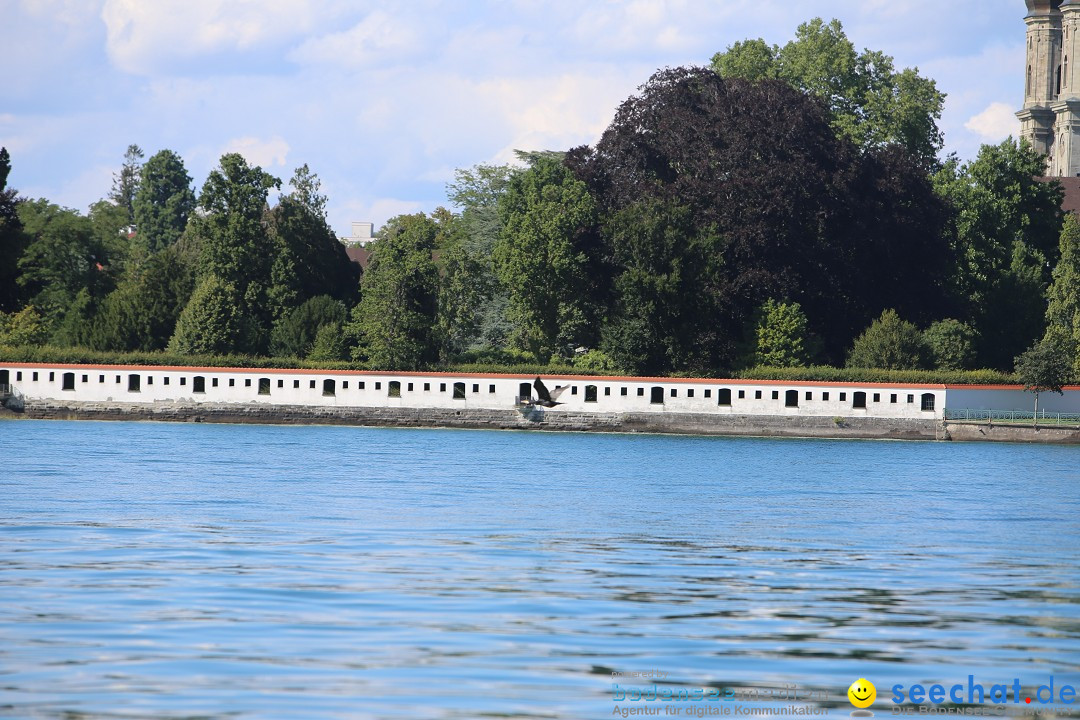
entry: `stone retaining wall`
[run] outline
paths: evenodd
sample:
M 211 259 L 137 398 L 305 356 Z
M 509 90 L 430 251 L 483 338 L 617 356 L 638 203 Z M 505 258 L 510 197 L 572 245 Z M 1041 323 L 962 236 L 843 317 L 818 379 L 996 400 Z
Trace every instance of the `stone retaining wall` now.
M 101 403 L 27 401 L 21 412 L 6 412 L 3 416 L 43 419 L 154 420 L 162 421 L 277 424 L 324 424 L 399 427 L 439 427 L 456 428 L 661 433 L 700 435 L 719 435 L 934 440 L 942 437 L 940 422 L 933 420 L 867 418 L 843 419 L 801 416 L 778 416 L 718 415 L 674 412 L 646 413 L 593 413 L 545 410 L 541 408 L 521 409 L 471 409 L 343 407 L 314 407 L 255 404 Z

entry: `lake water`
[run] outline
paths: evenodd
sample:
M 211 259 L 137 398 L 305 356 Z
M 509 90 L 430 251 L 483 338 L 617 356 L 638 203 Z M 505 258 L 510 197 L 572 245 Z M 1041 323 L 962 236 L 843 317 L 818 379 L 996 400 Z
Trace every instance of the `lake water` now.
M 1025 695 L 1050 679 L 1080 687 L 1080 448 L 1042 446 L 177 424 L 21 421 L 0 424 L 0 718 L 603 718 L 622 708 L 658 708 L 661 703 L 617 701 L 617 689 L 652 687 L 811 692 L 834 717 L 848 716 L 847 686 L 862 676 L 877 684 L 877 716 L 890 714 L 889 688 L 897 684 L 1023 681 Z M 721 703 L 667 702 L 682 718 Z M 664 672 L 660 680 L 611 673 Z

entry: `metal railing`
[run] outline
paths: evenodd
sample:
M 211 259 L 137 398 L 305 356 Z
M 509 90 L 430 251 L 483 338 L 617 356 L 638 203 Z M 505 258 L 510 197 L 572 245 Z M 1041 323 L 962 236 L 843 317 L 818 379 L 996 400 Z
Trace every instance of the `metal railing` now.
M 1036 423 L 1050 425 L 1080 425 L 1080 413 L 1068 413 L 1039 411 L 1037 418 L 1034 411 L 954 409 L 949 408 L 945 409 L 945 420 L 963 422 L 982 422 L 990 424 L 994 422 L 1011 423 Z
M 13 387 L 9 384 L 0 384 L 0 399 L 9 397 L 14 394 Z

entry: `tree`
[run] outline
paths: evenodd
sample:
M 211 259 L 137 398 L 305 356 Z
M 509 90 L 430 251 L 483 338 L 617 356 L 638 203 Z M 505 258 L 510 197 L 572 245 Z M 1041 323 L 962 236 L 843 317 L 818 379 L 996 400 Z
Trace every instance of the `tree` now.
M 930 321 L 930 308 L 940 313 L 950 249 L 943 238 L 944 204 L 936 198 L 922 168 L 898 147 L 860 153 L 850 142 L 837 138 L 823 103 L 779 81 L 726 78 L 701 68 L 675 68 L 656 73 L 635 96 L 624 102 L 595 148 L 576 148 L 566 160 L 596 199 L 601 217 L 612 218 L 630 206 L 652 200 L 688 212 L 687 225 L 697 236 L 717 238 L 709 257 L 710 269 L 685 291 L 709 307 L 693 351 L 683 355 L 708 368 L 733 364 L 751 315 L 770 297 L 783 297 L 800 304 L 814 335 L 822 338 L 824 358 L 840 361 L 853 339 L 889 301 L 909 316 Z M 605 234 L 590 273 L 598 283 L 614 289 L 625 262 Z M 624 346 L 648 335 L 647 322 L 634 322 Z
M 350 307 L 357 301 L 361 271 L 358 265 L 350 261 L 344 246 L 329 227 L 325 213 L 326 198 L 319 193 L 320 181 L 306 164 L 296 170 L 291 181 L 293 192 L 283 195 L 267 217 L 273 256 L 268 296 L 274 322 L 279 323 L 296 307 L 315 296 L 328 295 Z
M 580 234 L 593 222 L 595 205 L 584 183 L 575 178 L 559 157 L 541 155 L 533 157 L 529 169 L 514 175 L 498 207 L 504 224 L 503 232 L 494 249 L 497 274 L 509 295 L 509 318 L 513 327 L 511 342 L 513 347 L 530 352 L 545 363 L 554 355 L 564 355 L 577 339 L 586 321 L 586 310 L 583 298 L 585 258 L 574 244 Z
M 436 358 L 437 346 L 434 330 L 438 288 L 438 274 L 432 258 L 437 230 L 435 222 L 423 214 L 397 216 L 386 222 L 374 244 L 372 258 L 362 282 L 362 300 L 354 310 L 351 323 L 346 332 L 360 340 L 359 345 L 352 350 L 354 359 L 366 358 L 370 367 L 389 370 L 415 370 L 429 364 Z
M 177 321 L 175 332 L 168 346 L 170 352 L 182 354 L 225 354 L 236 351 L 238 340 L 251 331 L 244 326 L 251 321 L 237 310 L 243 308 L 242 297 L 235 286 L 214 275 L 204 277 L 195 290 Z
M 272 319 L 272 312 L 267 295 L 271 282 L 271 270 L 274 258 L 273 246 L 263 221 L 269 189 L 280 187 L 280 180 L 257 167 L 249 166 L 241 155 L 235 153 L 222 156 L 219 168 L 210 172 L 198 202 L 206 213 L 195 225 L 194 232 L 200 239 L 200 263 L 197 274 L 200 280 L 210 276 L 217 278 L 214 298 L 222 297 L 221 287 L 227 287 L 235 296 L 236 304 L 224 312 L 233 312 L 237 317 L 221 326 L 243 328 L 245 333 L 235 336 L 226 350 L 258 354 L 266 351 Z M 196 291 L 191 302 L 200 294 Z
M 134 208 L 134 199 L 139 188 L 141 171 L 141 161 L 145 154 L 137 144 L 130 144 L 127 149 L 124 156 L 124 163 L 118 173 L 114 173 L 113 184 L 109 197 L 116 205 L 124 209 L 127 219 L 127 224 L 135 223 Z
M 186 170 L 182 158 L 173 151 L 166 149 L 154 154 L 142 167 L 139 182 L 132 203 L 137 242 L 144 254 L 153 254 L 176 243 L 185 229 L 189 218 L 195 207 L 195 195 L 191 185 L 192 181 Z
M 18 202 L 18 193 L 12 188 L 7 187 L 7 181 L 11 168 L 10 155 L 5 147 L 0 147 L 0 257 L 5 258 L 0 264 L 0 312 L 12 312 L 21 306 L 24 299 L 21 285 L 17 282 L 18 272 L 17 262 L 24 250 L 27 242 L 17 210 Z
M 805 366 L 811 362 L 812 354 L 807 318 L 798 303 L 780 303 L 770 298 L 764 304 L 757 315 L 754 331 L 756 342 L 755 365 L 775 367 Z
M 935 367 L 940 370 L 963 370 L 972 369 L 975 361 L 975 343 L 977 336 L 974 330 L 968 325 L 955 319 L 949 318 L 932 323 L 923 333 L 924 343 L 929 352 Z
M 29 345 L 38 345 L 46 342 L 51 333 L 50 327 L 40 313 L 33 306 L 29 305 L 19 311 L 11 314 L 0 312 L 0 345 L 18 346 Z
M 1037 427 L 1038 413 L 1038 397 L 1043 392 L 1054 392 L 1060 395 L 1064 386 L 1069 379 L 1072 369 L 1071 363 L 1067 349 L 1059 343 L 1052 340 L 1043 340 L 1034 345 L 1015 359 L 1015 370 L 1026 391 L 1033 392 L 1035 399 L 1035 423 Z
M 951 207 L 953 220 L 946 233 L 956 259 L 950 285 L 960 301 L 961 316 L 969 319 L 978 335 L 978 358 L 980 365 L 1002 369 L 1010 368 L 1012 358 L 1043 334 L 1045 321 L 1043 291 L 1050 278 L 1048 269 L 1057 262 L 1059 236 L 1062 220 L 1060 183 L 1036 180 L 1045 170 L 1045 159 L 1026 142 L 1010 138 L 996 146 L 984 145 L 973 162 L 962 164 L 951 158 L 933 178 L 938 193 Z
M 342 303 L 327 295 L 322 295 L 311 298 L 292 310 L 272 331 L 270 350 L 273 356 L 301 358 L 307 357 L 315 344 L 319 332 L 326 326 L 336 326 L 338 333 L 346 320 L 348 311 Z
M 1059 259 L 1053 271 L 1053 281 L 1048 291 L 1048 304 L 1046 312 L 1047 330 L 1046 338 L 1057 338 L 1059 343 L 1072 350 L 1074 376 L 1080 379 L 1080 222 L 1074 214 L 1067 214 L 1061 233 Z
M 21 274 L 17 280 L 32 298 L 32 302 L 50 321 L 58 319 L 74 302 L 77 295 L 86 288 L 92 297 L 101 297 L 111 289 L 111 279 L 106 271 L 109 261 L 90 221 L 73 210 L 62 208 L 43 200 L 19 202 L 18 215 L 28 239 L 26 249 L 17 264 Z
M 945 95 L 937 90 L 934 81 L 920 76 L 917 69 L 895 70 L 892 57 L 877 51 L 865 50 L 859 54 L 844 32 L 841 23 L 834 19 L 828 23 L 816 18 L 799 26 L 795 39 L 782 46 L 770 46 L 761 39 L 739 42 L 713 57 L 712 68 L 722 76 L 743 78 L 753 81 L 777 78 L 823 100 L 829 106 L 833 127 L 864 149 L 879 148 L 895 143 L 903 147 L 927 168 L 935 166 L 937 154 L 943 146 L 943 134 L 936 125 L 941 116 Z
M 444 208 L 439 208 L 432 214 L 440 230 L 436 239 L 440 279 L 437 304 L 436 333 L 439 343 L 439 360 L 448 363 L 480 339 L 485 307 L 495 290 L 495 279 L 492 273 L 490 256 L 477 253 L 462 216 L 454 215 Z
M 924 365 L 925 350 L 922 334 L 914 324 L 901 320 L 895 310 L 884 310 L 879 319 L 874 321 L 860 337 L 856 339 L 847 361 L 847 367 L 890 369 L 917 369 Z

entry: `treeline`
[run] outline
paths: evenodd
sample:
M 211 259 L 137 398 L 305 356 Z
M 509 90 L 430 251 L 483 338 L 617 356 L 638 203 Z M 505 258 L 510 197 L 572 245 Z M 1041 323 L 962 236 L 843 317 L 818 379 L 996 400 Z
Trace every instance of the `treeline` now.
M 727 374 L 745 368 L 826 365 L 887 369 L 1012 370 L 1017 356 L 1033 347 L 1060 372 L 1076 373 L 1080 322 L 1080 227 L 1061 215 L 1061 186 L 1040 180 L 1045 159 L 1016 140 L 983 147 L 974 161 L 940 160 L 942 94 L 914 69 L 896 70 L 887 54 L 855 51 L 839 24 L 814 20 L 782 47 L 751 39 L 715 55 L 711 67 L 660 70 L 622 105 L 596 146 L 520 154 L 521 164 L 460 169 L 448 187 L 449 209 L 393 218 L 378 232 L 363 278 L 327 225 L 318 180 L 304 165 L 272 208 L 267 198 L 282 182 L 237 155 L 225 155 L 196 197 L 180 157 L 166 149 L 147 160 L 132 146 L 110 194 L 85 215 L 3 189 L 10 161 L 0 154 L 0 343 L 75 346 L 110 352 L 167 350 L 180 355 L 230 354 L 350 362 L 381 369 L 416 369 L 464 363 L 567 364 L 591 372 Z

